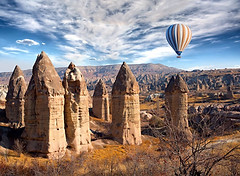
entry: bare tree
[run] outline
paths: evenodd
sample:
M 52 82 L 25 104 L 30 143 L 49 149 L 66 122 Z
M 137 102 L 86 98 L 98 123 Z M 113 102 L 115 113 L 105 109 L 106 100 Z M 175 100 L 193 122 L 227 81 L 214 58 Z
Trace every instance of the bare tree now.
M 184 129 L 180 129 L 172 124 L 170 118 L 165 118 L 165 125 L 167 129 L 167 135 L 164 135 L 158 131 L 156 135 L 159 135 L 160 143 L 160 149 L 162 156 L 166 160 L 171 163 L 170 168 L 167 169 L 172 172 L 177 176 L 179 175 L 198 176 L 202 175 L 206 176 L 211 175 L 215 167 L 216 167 L 222 163 L 228 161 L 232 158 L 240 158 L 236 151 L 240 149 L 240 145 L 238 144 L 230 147 L 226 147 L 227 140 L 217 140 L 219 141 L 211 140 L 213 136 L 209 135 L 210 131 L 209 125 L 213 124 L 207 124 L 201 125 L 201 134 L 196 131 L 192 130 L 192 139 L 187 138 L 184 134 Z M 216 131 L 222 131 L 222 126 L 218 126 Z M 171 114 L 169 111 L 168 113 L 170 116 Z

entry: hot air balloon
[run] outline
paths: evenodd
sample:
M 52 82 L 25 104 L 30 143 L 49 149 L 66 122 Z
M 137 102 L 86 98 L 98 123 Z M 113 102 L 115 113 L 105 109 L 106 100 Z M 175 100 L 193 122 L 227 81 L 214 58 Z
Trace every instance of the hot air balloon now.
M 176 24 L 169 26 L 169 27 L 166 32 L 166 38 L 169 44 L 174 50 L 178 56 L 177 57 L 177 58 L 181 58 L 181 54 L 183 51 L 187 46 L 191 40 L 192 36 L 192 33 L 189 27 L 183 24 Z

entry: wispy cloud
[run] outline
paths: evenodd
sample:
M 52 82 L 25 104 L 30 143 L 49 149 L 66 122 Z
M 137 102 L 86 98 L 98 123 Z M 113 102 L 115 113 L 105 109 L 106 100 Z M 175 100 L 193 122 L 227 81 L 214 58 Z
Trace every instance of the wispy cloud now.
M 5 55 L 9 55 L 9 53 L 5 52 L 0 50 L 0 54 Z
M 211 65 L 200 65 L 202 66 L 197 66 L 191 67 L 185 70 L 188 70 L 186 71 L 199 70 L 207 70 L 218 69 L 233 68 L 240 68 L 240 65 L 226 66 L 213 65 L 209 66 Z
M 193 35 L 193 40 L 210 38 L 208 40 L 215 43 L 214 36 L 239 27 L 236 21 L 240 21 L 239 0 L 220 0 L 216 1 L 208 0 L 203 1 L 199 0 L 192 1 L 166 0 L 157 1 L 141 0 L 136 1 L 130 0 L 114 1 L 84 0 L 61 1 L 57 0 L 40 0 L 36 1 L 28 0 L 15 0 L 15 4 L 8 2 L 2 3 L 0 7 L 0 18 L 5 20 L 11 25 L 32 32 L 42 32 L 56 39 L 65 39 L 65 44 L 57 45 L 65 54 L 63 58 L 68 58 L 77 60 L 80 62 L 96 58 L 95 61 L 100 61 L 106 63 L 128 56 L 132 58 L 130 62 L 135 63 L 152 62 L 150 61 L 157 58 L 162 59 L 167 56 L 174 55 L 174 51 L 168 45 L 165 39 L 165 32 L 168 26 L 174 23 L 183 23 L 188 25 L 192 29 Z M 194 45 L 188 47 L 194 50 Z
M 17 54 L 13 52 L 18 52 L 29 53 L 29 51 L 27 50 L 17 48 L 13 47 L 2 47 L 3 49 L 7 51 L 12 52 L 15 54 Z
M 21 40 L 17 40 L 16 43 L 30 46 L 37 45 L 39 45 L 39 43 L 31 39 L 25 39 Z

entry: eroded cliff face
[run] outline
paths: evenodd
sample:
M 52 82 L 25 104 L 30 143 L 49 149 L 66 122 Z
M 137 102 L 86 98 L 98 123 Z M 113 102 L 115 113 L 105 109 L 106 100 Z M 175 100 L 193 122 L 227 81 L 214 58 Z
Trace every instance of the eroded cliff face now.
M 23 73 L 19 66 L 16 66 L 12 74 L 9 82 L 8 91 L 6 98 L 6 116 L 10 123 L 17 123 L 18 126 L 24 126 L 24 104 L 25 100 L 24 99 L 24 95 L 27 89 Z
M 33 67 L 33 73 L 27 91 L 25 95 L 25 128 L 24 132 L 22 136 L 26 142 L 26 148 L 27 152 L 32 153 L 36 153 L 41 156 L 52 158 L 57 158 L 61 157 L 65 154 L 67 142 L 66 141 L 64 125 L 64 90 L 62 84 L 62 82 L 48 56 L 43 52 L 38 56 L 36 61 Z
M 129 144 L 131 145 L 136 144 L 138 145 L 142 143 L 141 136 L 140 114 L 139 95 L 139 87 L 137 82 L 133 74 L 127 64 L 124 62 L 121 67 L 119 71 L 113 86 L 112 93 L 112 121 L 111 132 L 114 138 L 118 141 L 123 144 Z
M 74 150 L 78 153 L 83 151 L 87 151 L 88 149 L 92 147 L 91 142 L 89 123 L 88 97 L 88 92 L 86 84 L 83 76 L 79 69 L 71 62 L 68 68 L 65 73 L 63 81 L 63 85 L 65 89 L 65 108 L 64 112 L 65 116 L 65 122 L 66 134 L 68 146 Z
M 176 126 L 175 127 L 183 132 L 189 140 L 193 137 L 192 136 L 188 123 L 188 93 L 189 91 L 186 84 L 179 74 L 175 77 L 173 76 L 170 81 L 165 91 L 165 100 L 167 109 L 167 113 L 168 117 L 171 121 L 172 125 Z
M 102 79 L 100 79 L 95 88 L 95 90 L 93 96 L 93 114 L 97 117 L 106 121 L 110 121 L 109 110 L 109 101 L 108 92 L 106 88 L 105 84 Z

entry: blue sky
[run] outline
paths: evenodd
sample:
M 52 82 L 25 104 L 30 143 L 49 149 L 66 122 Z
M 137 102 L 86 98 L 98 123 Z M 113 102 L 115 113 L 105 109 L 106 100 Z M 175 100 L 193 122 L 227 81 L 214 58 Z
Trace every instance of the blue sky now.
M 37 55 L 43 50 L 48 54 L 55 67 L 67 66 L 71 61 L 78 65 L 95 65 L 118 64 L 125 61 L 129 64 L 148 63 L 160 63 L 169 66 L 187 70 L 200 69 L 229 68 L 240 68 L 240 0 L 234 0 L 139 0 L 137 1 L 131 0 L 41 0 L 0 0 L 0 72 L 8 71 L 12 71 L 17 63 L 23 69 L 27 69 L 31 68 L 35 61 Z M 165 37 L 165 32 L 168 26 L 176 23 L 182 23 L 188 25 L 192 31 L 192 40 L 189 45 L 184 51 L 180 59 L 176 58 L 176 54 L 168 44 Z

